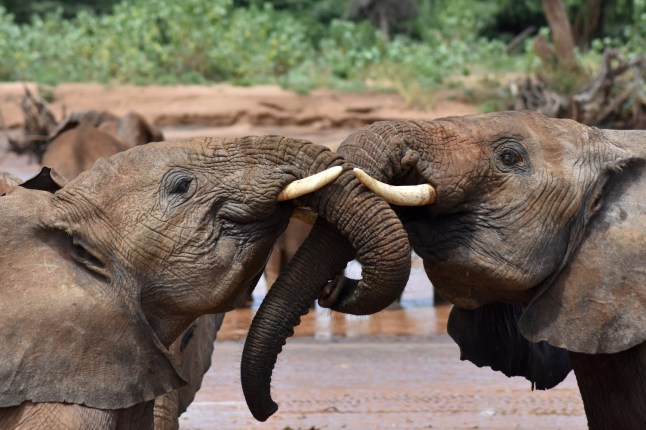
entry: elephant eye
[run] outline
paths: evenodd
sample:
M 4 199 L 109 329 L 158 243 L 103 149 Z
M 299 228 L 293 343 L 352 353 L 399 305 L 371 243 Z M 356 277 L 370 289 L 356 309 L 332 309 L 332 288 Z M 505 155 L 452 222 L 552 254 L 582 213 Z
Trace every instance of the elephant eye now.
M 172 204 L 178 204 L 191 198 L 197 192 L 197 181 L 195 176 L 190 172 L 183 169 L 174 169 L 167 173 L 163 178 L 161 186 L 162 195 Z
M 499 169 L 504 172 L 517 171 L 526 171 L 529 167 L 525 151 L 520 145 L 513 142 L 507 142 L 495 148 L 495 154 L 496 164 Z
M 516 151 L 510 148 L 505 148 L 500 153 L 499 157 L 503 164 L 510 167 L 522 163 L 523 159 L 521 155 Z
M 171 195 L 172 194 L 184 194 L 188 192 L 190 188 L 191 184 L 193 180 L 192 178 L 186 178 L 186 177 L 178 180 L 174 182 L 170 190 Z

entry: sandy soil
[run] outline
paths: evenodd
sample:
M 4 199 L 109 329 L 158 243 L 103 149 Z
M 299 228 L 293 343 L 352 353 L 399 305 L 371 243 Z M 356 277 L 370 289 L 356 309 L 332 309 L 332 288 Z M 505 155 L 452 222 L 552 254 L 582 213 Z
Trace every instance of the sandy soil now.
M 235 87 L 227 85 L 201 86 L 122 86 L 109 88 L 96 84 L 65 84 L 54 88 L 51 93 L 53 97 L 52 108 L 59 117 L 65 112 L 86 109 L 107 110 L 120 115 L 132 110 L 140 112 L 148 119 L 161 126 L 197 125 L 204 126 L 227 126 L 243 124 L 258 126 L 299 126 L 317 129 L 359 127 L 367 123 L 387 119 L 418 119 L 474 113 L 476 109 L 466 104 L 447 100 L 439 101 L 431 111 L 425 111 L 409 107 L 399 95 L 387 93 L 336 93 L 325 90 L 316 90 L 307 95 L 299 95 L 275 86 Z M 9 128 L 21 124 L 22 118 L 18 103 L 23 94 L 23 83 L 0 83 L 0 105 Z M 29 84 L 31 90 L 36 90 L 35 85 Z
M 243 342 L 255 309 L 236 310 L 227 315 L 216 345 L 212 366 L 195 401 L 180 420 L 182 428 L 194 430 L 229 429 L 302 430 L 331 429 L 581 429 L 586 427 L 583 409 L 573 374 L 555 389 L 545 392 L 531 391 L 529 382 L 521 378 L 509 379 L 498 373 L 459 360 L 459 352 L 446 333 L 447 308 L 432 308 L 432 289 L 418 259 L 414 259 L 411 279 L 404 294 L 403 309 L 360 318 L 341 315 L 318 309 L 307 315 L 279 358 L 273 385 L 274 396 L 281 406 L 279 412 L 265 423 L 256 423 L 247 410 L 240 387 L 239 364 Z M 440 102 L 429 112 L 409 108 L 400 97 L 390 94 L 337 94 L 319 90 L 307 96 L 296 95 L 276 87 L 237 88 L 228 86 L 196 87 L 125 87 L 105 88 L 97 85 L 71 84 L 55 88 L 52 106 L 57 115 L 81 109 L 104 109 L 120 114 L 134 109 L 161 126 L 168 139 L 201 135 L 279 134 L 307 139 L 334 148 L 353 129 L 375 120 L 405 118 L 427 118 L 475 113 L 473 106 L 450 101 Z M 20 84 L 0 84 L 0 109 L 10 127 L 18 127 L 22 120 L 18 104 L 23 90 Z M 39 166 L 6 151 L 6 140 L 0 135 L 0 168 L 25 178 L 36 172 Z M 256 307 L 264 293 L 265 287 L 262 280 L 255 293 Z

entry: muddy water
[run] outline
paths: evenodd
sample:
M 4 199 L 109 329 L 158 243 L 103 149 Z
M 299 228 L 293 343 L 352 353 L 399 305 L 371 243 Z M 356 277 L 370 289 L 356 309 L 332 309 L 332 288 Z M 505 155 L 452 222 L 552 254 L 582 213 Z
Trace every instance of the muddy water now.
M 402 309 L 382 312 L 369 317 L 351 317 L 316 308 L 306 315 L 280 356 L 274 374 L 272 392 L 280 407 L 279 412 L 265 423 L 257 423 L 248 412 L 240 387 L 239 364 L 244 340 L 253 315 L 266 290 L 263 280 L 254 292 L 255 303 L 252 308 L 233 311 L 226 316 L 215 347 L 213 363 L 194 402 L 180 419 L 181 428 L 193 430 L 223 430 L 254 429 L 274 430 L 357 429 L 583 429 L 587 426 L 575 379 L 572 374 L 556 388 L 545 392 L 531 390 L 530 383 L 521 378 L 508 378 L 501 374 L 459 360 L 459 351 L 445 331 L 449 307 L 433 307 L 432 288 L 423 271 L 420 260 L 415 257 L 410 281 L 403 295 Z M 222 128 L 180 128 L 164 130 L 168 139 L 201 135 L 281 134 L 310 140 L 334 148 L 351 130 L 319 130 L 292 128 L 254 128 L 237 126 Z M 39 166 L 5 151 L 6 144 L 0 137 L 0 169 L 26 178 L 38 171 Z M 350 274 L 357 275 L 360 269 L 349 267 Z

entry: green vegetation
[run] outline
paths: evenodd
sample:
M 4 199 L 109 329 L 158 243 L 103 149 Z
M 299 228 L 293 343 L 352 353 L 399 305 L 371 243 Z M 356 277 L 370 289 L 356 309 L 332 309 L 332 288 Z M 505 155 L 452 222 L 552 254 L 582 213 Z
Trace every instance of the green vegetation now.
M 95 81 L 105 83 L 204 83 L 225 81 L 240 84 L 275 83 L 303 92 L 315 88 L 396 90 L 415 103 L 424 91 L 442 85 L 450 89 L 460 85 L 449 79 L 474 74 L 485 77 L 485 90 L 491 86 L 492 73 L 525 72 L 545 64 L 533 52 L 529 38 L 509 55 L 505 46 L 513 37 L 528 26 L 540 22 L 549 38 L 540 2 L 533 0 L 375 0 L 369 1 L 347 0 L 137 0 L 124 2 L 67 0 L 49 1 L 5 0 L 0 10 L 0 80 L 28 80 L 49 84 L 74 81 Z M 604 8 L 605 17 L 601 25 L 574 25 L 574 32 L 579 32 L 579 52 L 596 58 L 605 46 L 619 46 L 634 53 L 646 50 L 646 0 L 620 0 Z M 585 13 L 591 0 L 563 0 L 569 14 L 585 24 Z M 408 5 L 405 13 L 396 14 L 394 6 Z M 381 15 L 379 7 L 388 12 Z

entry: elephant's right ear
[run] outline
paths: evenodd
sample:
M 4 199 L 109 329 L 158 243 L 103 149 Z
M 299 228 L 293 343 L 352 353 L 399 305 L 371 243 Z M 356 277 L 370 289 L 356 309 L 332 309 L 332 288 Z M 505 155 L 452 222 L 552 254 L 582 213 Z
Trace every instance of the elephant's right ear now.
M 49 167 L 43 166 L 38 174 L 19 185 L 24 188 L 46 191 L 53 193 L 64 187 L 68 182 L 66 178 L 55 170 Z
M 646 161 L 634 149 L 618 171 L 611 173 L 604 191 L 604 202 L 587 227 L 587 236 L 569 264 L 550 286 L 532 301 L 520 320 L 520 331 L 530 340 L 535 342 L 543 340 L 571 351 L 590 354 L 613 353 L 625 350 L 646 340 L 646 213 L 644 206 L 646 199 Z M 643 144 L 646 149 L 646 139 Z

